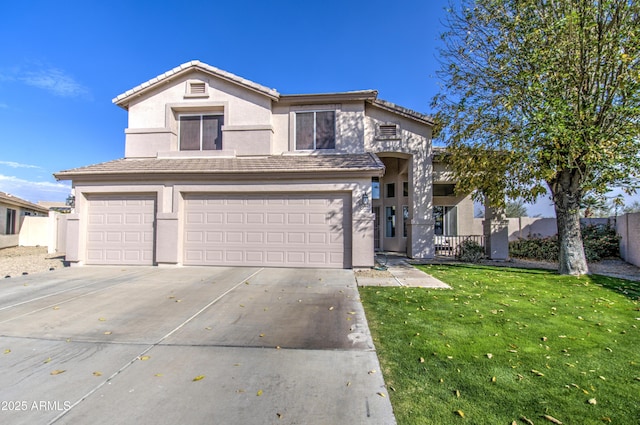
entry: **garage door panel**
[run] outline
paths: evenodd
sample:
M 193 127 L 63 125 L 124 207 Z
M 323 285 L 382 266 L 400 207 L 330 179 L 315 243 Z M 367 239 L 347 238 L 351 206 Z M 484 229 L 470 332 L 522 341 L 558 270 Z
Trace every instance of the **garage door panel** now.
M 153 265 L 154 244 L 155 198 L 151 196 L 129 195 L 88 196 L 87 264 Z
M 337 268 L 350 267 L 345 255 L 344 226 L 351 221 L 345 219 L 345 215 L 350 218 L 350 198 L 347 194 L 329 193 L 312 194 L 262 194 L 226 195 L 218 194 L 185 196 L 186 207 L 184 261 L 186 265 L 227 265 L 231 264 L 306 267 L 328 267 Z M 200 213 L 207 217 L 206 223 L 191 219 Z M 222 255 L 211 256 L 212 251 L 221 251 Z M 224 220 L 210 220 L 213 216 L 224 217 Z M 205 237 L 194 237 L 202 233 Z M 194 255 L 196 251 L 203 254 Z

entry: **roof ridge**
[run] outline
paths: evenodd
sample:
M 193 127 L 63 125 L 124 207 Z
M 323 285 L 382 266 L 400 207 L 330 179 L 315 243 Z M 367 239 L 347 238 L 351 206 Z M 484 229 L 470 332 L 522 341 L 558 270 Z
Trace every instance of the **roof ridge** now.
M 112 99 L 112 102 L 124 108 L 126 104 L 125 100 L 133 95 L 141 92 L 175 76 L 185 73 L 193 69 L 200 69 L 221 78 L 244 86 L 277 100 L 280 96 L 277 90 L 262 85 L 229 72 L 197 60 L 191 60 L 175 67 L 128 90 Z

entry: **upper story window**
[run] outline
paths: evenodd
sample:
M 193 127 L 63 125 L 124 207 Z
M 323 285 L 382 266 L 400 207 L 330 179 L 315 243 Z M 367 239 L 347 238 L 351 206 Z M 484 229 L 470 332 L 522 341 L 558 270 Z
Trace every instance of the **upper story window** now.
M 296 150 L 335 149 L 335 111 L 305 111 L 303 112 L 296 112 L 295 125 L 295 144 Z
M 220 114 L 194 115 L 179 115 L 179 145 L 181 151 L 198 150 L 222 150 L 222 127 L 224 123 L 224 116 Z

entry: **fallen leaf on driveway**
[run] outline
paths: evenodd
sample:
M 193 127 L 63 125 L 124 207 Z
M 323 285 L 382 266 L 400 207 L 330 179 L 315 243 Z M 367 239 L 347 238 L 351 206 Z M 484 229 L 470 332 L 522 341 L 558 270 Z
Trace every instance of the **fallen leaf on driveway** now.
M 144 361 L 149 360 L 150 358 L 150 356 L 146 355 L 142 356 L 141 357 L 140 355 L 139 360 Z
M 102 374 L 102 373 L 98 371 L 94 371 L 93 374 L 93 375 L 98 377 L 103 375 Z
M 204 379 L 205 376 L 204 375 L 200 375 L 195 377 L 191 380 L 194 382 L 199 381 L 203 379 Z
M 102 317 L 97 320 L 101 321 L 106 321 L 107 319 Z
M 11 351 L 10 349 L 6 349 L 4 352 L 4 354 L 8 354 L 12 352 Z
M 54 371 L 50 372 L 50 375 L 58 375 L 63 373 L 67 370 L 52 370 Z
M 263 394 L 263 390 L 258 390 L 256 394 L 257 396 L 261 396 Z

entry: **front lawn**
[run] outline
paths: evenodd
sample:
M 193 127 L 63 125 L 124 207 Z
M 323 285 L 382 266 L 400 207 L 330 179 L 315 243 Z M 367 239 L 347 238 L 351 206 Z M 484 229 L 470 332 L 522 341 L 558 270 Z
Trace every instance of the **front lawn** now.
M 360 292 L 398 424 L 513 424 L 552 424 L 554 420 L 567 424 L 640 424 L 640 283 L 594 275 L 577 278 L 546 271 L 464 265 L 443 266 L 424 266 L 423 270 L 452 286 L 453 290 L 444 290 L 398 287 L 362 287 Z

